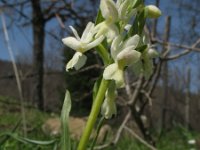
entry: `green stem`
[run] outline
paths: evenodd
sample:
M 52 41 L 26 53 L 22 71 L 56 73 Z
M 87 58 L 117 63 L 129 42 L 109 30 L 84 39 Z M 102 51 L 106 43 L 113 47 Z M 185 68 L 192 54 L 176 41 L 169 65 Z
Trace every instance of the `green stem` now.
M 93 103 L 91 112 L 90 113 L 86 126 L 86 127 L 81 138 L 78 146 L 78 150 L 85 150 L 87 146 L 89 139 L 90 136 L 93 128 L 94 128 L 94 125 L 97 119 L 98 113 L 99 115 L 100 110 L 104 97 L 106 91 L 109 84 L 109 81 L 102 79 L 97 95 Z
M 110 62 L 110 56 L 108 52 L 105 47 L 101 44 L 100 43 L 97 47 L 97 51 L 98 53 L 101 57 L 103 59 L 104 65 L 108 65 Z

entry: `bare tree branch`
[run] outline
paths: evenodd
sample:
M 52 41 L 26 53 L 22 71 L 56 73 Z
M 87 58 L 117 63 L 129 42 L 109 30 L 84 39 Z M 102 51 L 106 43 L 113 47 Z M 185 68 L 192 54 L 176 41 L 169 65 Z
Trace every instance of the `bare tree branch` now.
M 136 102 L 136 99 L 140 90 L 142 86 L 143 80 L 143 75 L 140 75 L 139 79 L 138 79 L 136 88 L 135 88 L 130 100 L 126 103 L 129 105 L 133 105 L 133 107 Z
M 172 60 L 177 59 L 183 56 L 188 54 L 188 53 L 192 52 L 191 49 L 187 49 L 179 53 L 165 58 L 160 58 L 163 60 Z M 191 48 L 195 48 L 200 42 L 200 39 L 198 39 L 192 46 Z
M 200 52 L 200 48 L 192 46 L 192 47 L 186 45 L 173 43 L 169 42 L 165 42 L 158 39 L 153 39 L 153 43 L 154 42 L 164 45 L 163 44 L 169 45 L 171 47 L 175 47 L 180 48 L 187 49 L 191 51 L 195 51 Z
M 129 119 L 131 115 L 131 111 L 129 109 L 128 112 L 125 117 L 117 132 L 116 136 L 115 134 L 115 140 L 114 138 L 113 144 L 116 144 L 118 142 L 123 129 L 124 129 L 125 126 Z
M 130 133 L 132 134 L 130 135 L 132 135 L 143 144 L 152 150 L 158 150 L 156 148 L 149 144 L 135 133 L 135 132 L 125 125 L 124 128 L 126 130 Z

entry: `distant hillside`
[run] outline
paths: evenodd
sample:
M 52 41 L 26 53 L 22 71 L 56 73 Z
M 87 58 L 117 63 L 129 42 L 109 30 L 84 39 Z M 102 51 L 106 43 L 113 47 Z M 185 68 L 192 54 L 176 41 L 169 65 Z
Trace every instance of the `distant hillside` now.
M 59 71 L 50 70 L 46 70 L 46 72 L 44 76 L 44 92 L 45 106 L 46 110 L 53 111 L 58 111 L 61 102 L 60 97 L 61 99 L 61 89 L 64 89 L 65 85 L 64 78 L 64 73 Z M 4 96 L 8 96 L 16 98 L 19 98 L 16 81 L 15 78 L 13 70 L 12 63 L 8 61 L 6 61 L 0 60 L 0 95 Z M 32 79 L 33 75 L 31 71 L 32 66 L 27 64 L 17 64 L 19 71 L 23 89 L 23 94 L 26 101 L 32 104 L 35 104 L 32 100 Z
M 178 89 L 174 87 L 169 87 L 168 98 L 164 107 L 162 101 L 164 93 L 164 88 L 160 85 L 155 88 L 152 98 L 152 106 L 149 104 L 144 114 L 150 118 L 151 118 L 150 123 L 153 127 L 159 127 L 162 119 L 162 108 L 166 109 L 165 110 L 166 116 L 166 127 L 170 127 L 174 125 L 174 123 L 178 123 L 185 124 L 186 108 L 186 94 L 182 88 Z M 59 112 L 62 104 L 62 100 L 61 98 L 66 86 L 65 81 L 64 73 L 60 71 L 50 70 L 46 70 L 44 77 L 44 90 L 45 110 L 50 111 Z M 0 95 L 4 96 L 8 96 L 18 98 L 18 92 L 16 83 L 13 71 L 11 62 L 5 61 L 0 60 Z M 34 104 L 32 97 L 32 82 L 31 66 L 26 64 L 17 64 L 20 72 L 25 100 L 31 104 Z M 200 110 L 200 95 L 196 94 L 190 93 L 189 100 L 189 124 L 191 128 L 200 131 L 200 116 L 199 118 Z M 86 105 L 78 105 L 81 103 L 80 101 L 73 101 L 73 107 L 74 107 L 73 111 L 77 112 L 77 110 L 88 109 L 90 104 L 87 100 L 81 101 Z M 77 89 L 77 86 L 79 86 L 79 90 L 76 90 L 76 94 L 80 99 L 84 97 L 83 93 L 80 93 L 80 87 L 85 89 L 86 88 L 79 83 L 83 80 L 83 76 L 75 76 L 74 82 L 75 80 L 79 85 L 76 84 L 73 88 Z M 85 81 L 89 81 L 87 78 Z M 73 100 L 77 98 L 73 97 Z

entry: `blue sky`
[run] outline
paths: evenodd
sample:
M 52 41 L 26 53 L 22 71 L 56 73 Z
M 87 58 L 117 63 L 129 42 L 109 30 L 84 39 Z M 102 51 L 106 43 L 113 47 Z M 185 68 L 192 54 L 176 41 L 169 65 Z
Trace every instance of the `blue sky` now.
M 25 28 L 18 26 L 18 27 L 14 25 L 8 30 L 10 41 L 10 43 L 12 46 L 15 56 L 17 56 L 24 53 L 30 54 L 30 57 L 32 54 L 31 50 L 32 48 L 32 32 L 30 27 L 25 27 Z M 160 7 L 163 13 L 163 16 L 159 18 L 159 26 L 162 27 L 164 26 L 165 20 L 165 16 L 169 15 L 173 16 L 172 18 L 173 26 L 178 26 L 174 28 L 178 28 L 180 22 L 181 21 L 177 20 L 178 16 L 173 10 L 177 11 L 176 10 L 175 5 L 170 5 L 172 4 L 167 3 L 167 1 L 163 1 L 161 0 Z M 0 36 L 0 59 L 6 60 L 10 60 L 7 50 L 7 47 L 6 47 L 3 33 L 1 31 Z M 57 22 L 53 21 L 47 25 L 48 27 L 46 28 L 50 28 L 54 26 Z M 153 4 L 154 2 L 153 0 L 149 0 L 148 2 L 147 0 L 147 4 Z M 177 37 L 170 40 L 177 41 L 178 41 Z M 2 28 L 2 23 L 0 20 L 0 28 Z M 48 40 L 46 46 L 46 51 L 48 48 Z M 7 18 L 7 20 L 6 19 L 8 25 L 9 22 Z M 160 28 L 158 29 L 162 30 L 162 28 Z M 170 8 L 170 11 L 167 10 Z

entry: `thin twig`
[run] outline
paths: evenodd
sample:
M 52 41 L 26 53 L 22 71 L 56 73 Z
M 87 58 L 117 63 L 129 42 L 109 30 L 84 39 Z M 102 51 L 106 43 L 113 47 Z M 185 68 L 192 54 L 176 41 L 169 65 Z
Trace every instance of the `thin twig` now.
M 198 39 L 192 46 L 190 49 L 186 49 L 183 51 L 177 54 L 167 57 L 161 58 L 163 60 L 168 60 L 166 61 L 170 60 L 173 60 L 181 57 L 188 54 L 188 53 L 192 52 L 191 48 L 195 48 L 200 42 L 200 39 Z
M 126 81 L 125 88 L 126 92 L 130 100 L 131 98 L 131 92 L 130 81 L 128 71 L 126 71 L 125 74 L 125 83 Z
M 94 69 L 102 69 L 103 67 L 98 64 L 93 64 L 95 65 L 91 65 L 89 66 L 84 68 L 77 71 L 71 72 L 70 75 L 74 75 L 88 71 Z
M 131 111 L 129 110 L 124 119 L 122 123 L 118 129 L 117 133 L 114 140 L 111 141 L 105 144 L 99 146 L 95 146 L 94 149 L 97 150 L 105 149 L 106 148 L 113 145 L 116 145 L 117 141 L 118 142 L 122 132 L 125 126 L 131 115 Z
M 125 117 L 117 132 L 117 133 L 113 142 L 114 145 L 118 142 L 120 137 L 123 130 L 131 115 L 131 111 L 129 109 L 128 112 Z
M 131 99 L 126 103 L 129 105 L 134 105 L 135 102 L 136 104 L 136 99 L 140 90 L 142 86 L 143 80 L 143 75 L 140 75 L 139 80 L 138 78 L 138 82 L 133 94 L 132 93 Z
M 158 150 L 156 148 L 149 144 L 135 133 L 135 132 L 125 125 L 124 128 L 126 130 L 130 133 L 132 134 L 130 135 L 132 135 L 143 144 L 152 150 Z
M 20 98 L 21 110 L 22 118 L 23 130 L 25 138 L 26 136 L 26 128 L 27 130 L 26 123 L 25 111 L 24 106 L 24 100 L 22 92 L 22 88 L 20 79 L 18 69 L 14 58 L 13 51 L 11 47 L 8 34 L 6 24 L 5 19 L 3 15 L 3 13 L 1 14 L 1 18 L 4 34 L 6 43 L 9 54 L 12 62 L 13 68 L 15 74 L 18 90 Z
M 191 51 L 195 51 L 200 52 L 200 48 L 196 47 L 191 46 L 193 47 L 191 47 L 186 45 L 173 43 L 169 42 L 165 42 L 158 39 L 153 39 L 153 41 L 163 45 L 164 44 L 168 45 L 172 47 L 183 48 L 183 49 L 187 49 Z
M 149 101 L 149 105 L 152 106 L 152 98 L 151 98 L 149 93 L 144 90 L 139 91 L 142 93 L 143 93 L 148 100 Z
M 155 73 L 154 78 L 150 87 L 149 86 L 149 91 L 148 92 L 150 96 L 151 96 L 151 95 L 153 92 L 156 86 L 158 80 L 160 76 L 162 66 L 163 62 L 160 58 L 160 60 L 157 65 L 156 68 L 156 69 Z

